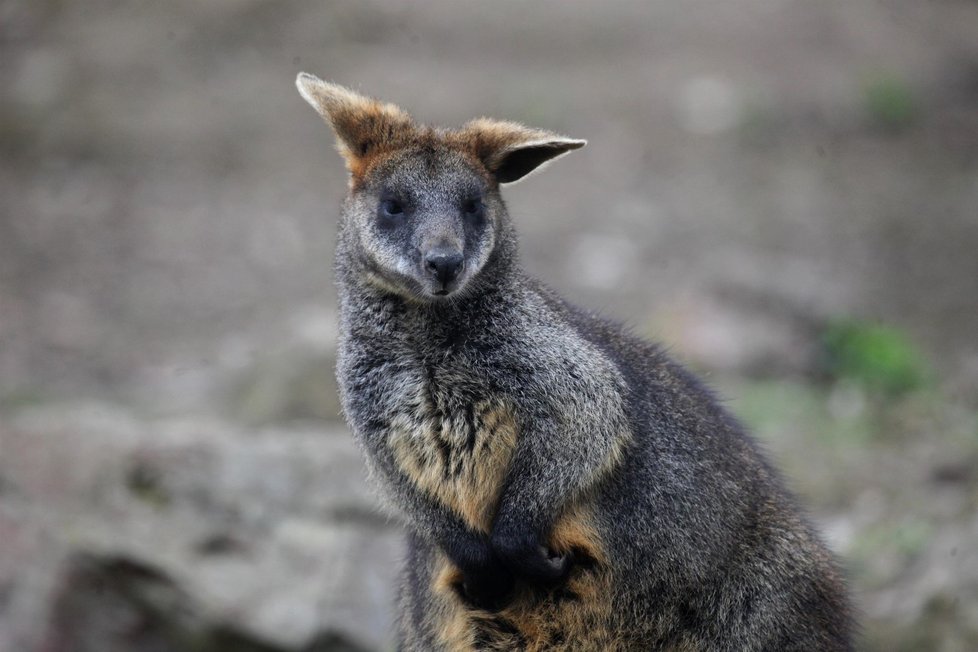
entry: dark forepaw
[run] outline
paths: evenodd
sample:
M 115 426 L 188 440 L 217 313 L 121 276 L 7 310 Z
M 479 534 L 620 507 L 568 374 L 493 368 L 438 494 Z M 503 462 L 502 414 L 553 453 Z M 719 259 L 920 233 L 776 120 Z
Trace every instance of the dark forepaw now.
M 572 555 L 557 553 L 541 542 L 540 538 L 529 532 L 518 534 L 495 532 L 492 538 L 493 550 L 509 568 L 533 584 L 551 586 L 559 584 L 567 577 L 573 562 Z
M 455 584 L 455 588 L 461 598 L 469 604 L 477 608 L 496 611 L 502 608 L 511 596 L 515 582 L 513 574 L 492 550 L 488 537 L 475 533 L 467 533 L 467 536 L 455 539 L 451 548 L 446 551 L 461 572 L 461 579 Z
M 499 610 L 507 604 L 512 594 L 515 582 L 512 574 L 504 568 L 500 568 L 487 572 L 483 571 L 464 573 L 462 581 L 458 588 L 461 598 L 474 607 L 494 612 Z

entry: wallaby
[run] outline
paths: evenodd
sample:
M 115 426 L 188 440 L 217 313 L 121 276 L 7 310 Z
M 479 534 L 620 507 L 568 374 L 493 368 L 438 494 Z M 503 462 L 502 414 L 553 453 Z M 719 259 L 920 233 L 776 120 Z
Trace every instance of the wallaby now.
M 500 185 L 514 182 L 586 142 L 483 117 L 453 130 L 420 126 L 403 110 L 302 72 L 296 81 L 300 93 L 332 126 L 351 176 L 339 224 L 336 261 L 341 323 L 337 373 L 345 417 L 365 454 L 368 470 L 408 525 L 408 552 L 399 599 L 398 646 L 406 650 L 849 650 L 852 635 L 846 587 L 833 560 L 756 444 L 702 384 L 660 350 L 617 325 L 570 304 L 519 269 L 516 233 L 500 194 Z

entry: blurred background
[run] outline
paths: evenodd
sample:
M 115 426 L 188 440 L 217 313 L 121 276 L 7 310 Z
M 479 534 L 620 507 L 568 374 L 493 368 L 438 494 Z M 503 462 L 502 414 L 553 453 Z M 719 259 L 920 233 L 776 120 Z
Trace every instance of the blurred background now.
M 628 322 L 705 376 L 766 445 L 845 564 L 862 617 L 865 650 L 978 650 L 978 4 L 972 0 L 728 0 L 496 3 L 231 0 L 148 2 L 1 0 L 0 10 L 0 650 L 49 652 L 390 650 L 392 601 L 401 550 L 397 524 L 379 513 L 338 410 L 333 373 L 336 319 L 332 256 L 337 208 L 347 182 L 329 130 L 294 91 L 300 69 L 400 104 L 424 122 L 455 125 L 482 114 L 588 138 L 590 145 L 506 193 L 528 269 L 578 302 Z

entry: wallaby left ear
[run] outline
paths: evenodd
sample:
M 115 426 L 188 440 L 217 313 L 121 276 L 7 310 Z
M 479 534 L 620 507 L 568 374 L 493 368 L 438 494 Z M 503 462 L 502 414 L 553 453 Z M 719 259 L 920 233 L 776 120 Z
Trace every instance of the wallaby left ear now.
M 370 159 L 382 151 L 392 148 L 412 136 L 416 129 L 414 122 L 405 111 L 394 105 L 369 98 L 339 85 L 327 82 L 307 73 L 300 73 L 295 82 L 301 96 L 332 126 L 338 140 L 338 149 L 345 160 L 353 178 L 357 179 L 364 173 Z
M 586 145 L 586 140 L 568 138 L 547 131 L 531 129 L 517 123 L 482 118 L 466 124 L 456 135 L 484 164 L 500 184 L 512 183 L 524 178 L 532 172 L 572 150 L 578 149 Z

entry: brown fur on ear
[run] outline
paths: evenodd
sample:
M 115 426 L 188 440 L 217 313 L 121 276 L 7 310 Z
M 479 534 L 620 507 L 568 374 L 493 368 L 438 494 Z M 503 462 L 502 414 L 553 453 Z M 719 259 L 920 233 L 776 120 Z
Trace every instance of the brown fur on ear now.
M 300 73 L 295 82 L 301 95 L 332 127 L 338 139 L 338 148 L 346 163 L 354 183 L 361 179 L 377 156 L 408 142 L 416 134 L 416 127 L 410 116 L 397 106 L 366 97 L 339 85 L 327 82 L 307 73 Z
M 518 181 L 545 164 L 570 151 L 585 146 L 587 141 L 564 137 L 547 131 L 532 129 L 517 123 L 483 118 L 479 118 L 468 123 L 459 130 L 448 135 L 449 141 L 471 152 L 482 162 L 501 184 Z

